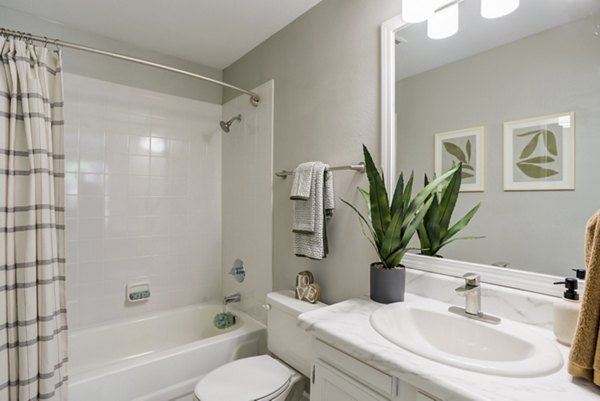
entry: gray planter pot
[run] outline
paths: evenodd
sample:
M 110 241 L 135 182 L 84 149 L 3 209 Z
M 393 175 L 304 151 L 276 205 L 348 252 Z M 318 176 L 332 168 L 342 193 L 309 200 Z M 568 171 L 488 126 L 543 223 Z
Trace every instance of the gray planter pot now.
M 370 297 L 373 301 L 386 304 L 404 301 L 405 287 L 405 281 L 406 273 L 405 268 L 395 269 L 390 269 L 376 268 L 380 263 L 372 263 L 370 270 Z

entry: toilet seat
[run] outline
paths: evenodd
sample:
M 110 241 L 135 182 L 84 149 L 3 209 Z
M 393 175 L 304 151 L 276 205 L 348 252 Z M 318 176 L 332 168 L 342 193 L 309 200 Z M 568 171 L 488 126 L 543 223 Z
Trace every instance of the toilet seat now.
M 288 367 L 268 355 L 263 355 L 255 357 L 245 358 L 231 362 L 216 369 L 204 377 L 196 386 L 194 393 L 198 400 L 203 401 L 264 401 L 271 400 L 285 391 L 290 384 L 292 373 Z

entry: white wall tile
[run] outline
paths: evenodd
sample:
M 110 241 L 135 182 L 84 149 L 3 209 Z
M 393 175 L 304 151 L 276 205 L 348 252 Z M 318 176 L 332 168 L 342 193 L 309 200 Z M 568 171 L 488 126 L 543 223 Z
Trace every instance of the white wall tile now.
M 128 193 L 129 181 L 129 176 L 125 175 L 114 175 L 105 175 L 105 195 L 112 196 L 123 195 Z
M 82 123 L 79 130 L 79 148 L 80 152 L 91 153 L 98 153 L 102 154 L 104 151 L 105 140 L 103 129 L 98 127 Z
M 104 174 L 79 174 L 78 189 L 78 194 L 88 196 L 99 196 L 104 195 Z
M 78 193 L 78 178 L 79 180 L 78 174 L 69 173 L 65 173 L 65 194 L 68 195 L 77 195 Z
M 150 172 L 150 156 L 139 156 L 129 155 L 129 175 L 143 175 L 147 176 Z
M 128 192 L 130 196 L 145 196 L 149 195 L 150 183 L 150 176 L 138 176 L 128 175 Z
M 78 198 L 78 214 L 80 218 L 104 217 L 105 209 L 104 200 L 105 202 L 105 196 L 87 196 L 79 195 Z
M 104 218 L 80 218 L 78 222 L 79 227 L 78 232 L 78 239 L 83 240 L 102 240 L 104 233 Z M 67 227 L 68 231 L 71 227 Z
M 104 156 L 101 152 L 100 154 L 94 153 L 81 153 L 79 157 L 79 172 L 84 173 L 104 173 Z
M 221 136 L 217 125 L 221 117 L 221 106 L 147 91 L 71 75 L 65 73 L 65 94 L 68 119 L 65 129 L 66 158 L 67 278 L 70 327 L 77 328 L 202 301 L 215 301 L 222 296 L 220 273 L 221 241 L 221 167 Z M 125 290 L 127 282 L 149 279 L 153 297 L 149 302 L 133 305 L 125 303 Z M 205 127 L 212 133 L 202 140 L 205 145 L 202 152 L 191 152 L 192 144 L 199 136 L 188 127 Z M 198 213 L 210 215 L 212 219 L 193 219 Z M 202 182 L 200 189 L 192 191 L 191 186 Z M 202 171 L 191 170 L 192 166 L 203 166 Z M 192 195 L 203 193 L 202 200 Z
M 167 154 L 168 152 L 168 140 L 164 138 L 156 137 L 152 137 L 150 141 L 151 141 L 151 155 L 156 156 L 163 156 Z
M 116 131 L 112 131 L 105 134 L 106 145 L 105 149 L 107 153 L 128 153 L 128 137 L 126 134 Z
M 164 157 L 152 156 L 150 160 L 150 175 L 157 176 L 166 176 L 168 171 L 168 159 Z
M 145 136 L 129 135 L 129 153 L 135 155 L 146 155 L 146 156 L 150 154 L 150 136 Z
M 129 156 L 125 153 L 107 152 L 105 156 L 105 173 L 110 174 L 127 174 L 129 169 Z

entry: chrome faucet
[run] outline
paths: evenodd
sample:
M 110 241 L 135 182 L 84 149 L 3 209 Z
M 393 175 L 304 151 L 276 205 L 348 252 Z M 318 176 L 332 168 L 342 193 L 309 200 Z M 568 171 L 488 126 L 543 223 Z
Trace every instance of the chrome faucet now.
M 236 293 L 229 296 L 225 296 L 223 300 L 223 304 L 226 305 L 230 303 L 236 302 L 240 302 L 241 301 L 241 297 L 240 293 Z
M 500 324 L 501 319 L 497 317 L 485 314 L 481 310 L 481 296 L 480 275 L 475 273 L 467 273 L 462 276 L 465 281 L 464 285 L 459 287 L 455 290 L 458 294 L 465 297 L 465 308 L 461 308 L 454 306 L 449 307 L 448 311 L 454 313 L 473 319 L 494 324 Z
M 463 286 L 456 288 L 456 292 L 460 295 L 464 296 L 466 301 L 465 312 L 466 314 L 479 316 L 482 312 L 481 311 L 481 298 L 480 275 L 475 273 L 467 273 L 462 276 L 465 280 L 465 284 Z

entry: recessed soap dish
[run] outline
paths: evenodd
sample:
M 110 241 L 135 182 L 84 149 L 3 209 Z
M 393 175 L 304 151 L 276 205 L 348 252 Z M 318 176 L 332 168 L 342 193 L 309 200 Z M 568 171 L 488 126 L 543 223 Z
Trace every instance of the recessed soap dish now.
M 149 299 L 151 295 L 149 282 L 142 282 L 136 283 L 127 284 L 127 300 L 130 302 L 137 302 L 144 301 Z

